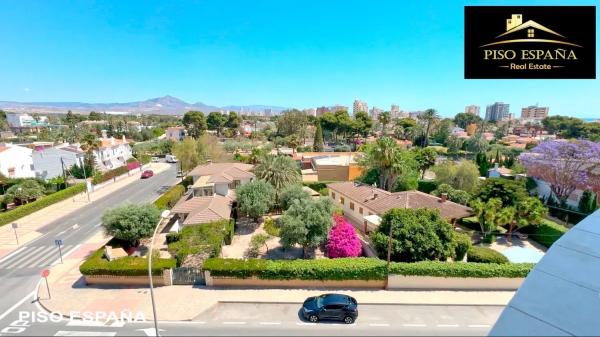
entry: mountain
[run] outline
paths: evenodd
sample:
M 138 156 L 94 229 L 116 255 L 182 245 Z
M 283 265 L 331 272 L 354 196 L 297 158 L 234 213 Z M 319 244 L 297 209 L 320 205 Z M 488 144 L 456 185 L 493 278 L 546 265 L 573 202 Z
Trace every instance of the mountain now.
M 69 110 L 78 113 L 88 113 L 92 111 L 112 113 L 129 113 L 181 115 L 187 111 L 192 110 L 198 110 L 208 114 L 208 112 L 226 110 L 240 112 L 262 112 L 266 109 L 271 109 L 273 114 L 280 112 L 288 108 L 283 107 L 263 105 L 251 105 L 243 106 L 231 105 L 220 107 L 209 105 L 199 102 L 191 104 L 172 96 L 169 95 L 161 97 L 141 101 L 122 103 L 96 103 L 74 102 L 24 102 L 0 101 L 0 108 L 7 111 L 41 113 L 65 113 Z

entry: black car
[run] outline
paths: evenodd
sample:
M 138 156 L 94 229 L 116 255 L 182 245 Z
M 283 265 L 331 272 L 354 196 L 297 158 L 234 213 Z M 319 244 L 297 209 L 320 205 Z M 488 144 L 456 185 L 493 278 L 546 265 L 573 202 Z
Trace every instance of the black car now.
M 357 301 L 353 297 L 341 294 L 324 294 L 322 295 L 308 298 L 304 301 L 302 309 L 302 316 L 309 321 L 314 323 L 320 320 L 337 320 L 342 321 L 347 324 L 353 323 L 358 317 Z

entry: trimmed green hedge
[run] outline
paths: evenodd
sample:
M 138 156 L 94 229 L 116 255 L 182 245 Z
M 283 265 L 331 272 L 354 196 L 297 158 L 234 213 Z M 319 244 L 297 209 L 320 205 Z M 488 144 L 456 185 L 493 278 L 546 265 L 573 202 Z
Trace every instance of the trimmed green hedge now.
M 395 262 L 390 264 L 390 274 L 410 276 L 456 277 L 467 278 L 465 277 L 483 278 L 500 277 L 517 278 L 526 277 L 535 264 L 527 263 L 517 263 L 513 264 L 507 263 L 498 264 L 494 263 L 471 263 L 459 262 L 451 263 L 439 261 L 424 261 L 412 263 L 401 263 Z
M 454 237 L 456 245 L 455 248 L 455 261 L 462 261 L 470 248 L 472 245 L 471 237 L 469 235 L 462 233 L 455 232 Z
M 148 275 L 148 258 L 128 256 L 109 261 L 103 257 L 103 247 L 92 254 L 80 267 L 80 271 L 82 275 L 102 275 L 125 276 L 144 276 Z M 152 275 L 158 276 L 161 275 L 164 269 L 170 269 L 175 267 L 176 263 L 175 259 L 171 259 L 153 258 L 152 265 Z
M 530 235 L 529 238 L 535 241 L 548 248 L 564 234 L 568 231 L 568 228 L 561 225 L 552 221 L 547 220 L 543 220 L 541 224 L 537 226 L 528 226 L 522 229 L 521 231 Z
M 420 191 L 428 194 L 437 189 L 438 185 L 439 184 L 435 181 L 423 180 L 419 180 L 417 189 Z
M 231 220 L 222 220 L 209 223 L 186 226 L 181 230 L 178 241 L 172 242 L 168 244 L 168 251 L 176 258 L 178 267 L 182 265 L 188 255 L 205 253 L 210 257 L 215 257 L 220 255 L 222 246 L 226 239 L 227 230 L 231 228 Z
M 123 166 L 121 166 L 111 170 L 105 172 L 99 175 L 94 176 L 93 181 L 95 185 L 99 184 L 114 178 L 115 177 L 125 174 L 129 172 L 127 165 Z
M 375 258 L 349 258 L 306 260 L 274 260 L 252 259 L 247 260 L 235 259 L 212 258 L 205 261 L 202 269 L 210 271 L 212 276 L 219 276 L 245 278 L 255 276 L 262 279 L 273 279 L 284 280 L 291 279 L 314 280 L 384 280 L 386 276 L 386 262 Z
M 173 207 L 185 193 L 186 189 L 183 185 L 179 184 L 173 186 L 157 199 L 154 201 L 154 205 L 161 210 L 169 209 Z
M 80 193 L 85 191 L 85 183 L 80 183 L 46 196 L 40 198 L 30 203 L 19 206 L 15 209 L 0 213 L 0 226 L 5 225 L 21 218 L 44 208 L 53 204 L 69 198 Z
M 328 194 L 323 194 L 322 191 L 323 193 L 326 189 L 328 192 L 327 185 L 328 184 L 337 182 L 335 181 L 319 181 L 317 182 L 302 182 L 302 185 L 310 188 L 318 192 L 322 195 L 326 196 Z
M 502 254 L 490 248 L 479 246 L 472 246 L 467 253 L 467 262 L 490 263 L 498 263 L 500 264 L 509 262 L 508 258 Z

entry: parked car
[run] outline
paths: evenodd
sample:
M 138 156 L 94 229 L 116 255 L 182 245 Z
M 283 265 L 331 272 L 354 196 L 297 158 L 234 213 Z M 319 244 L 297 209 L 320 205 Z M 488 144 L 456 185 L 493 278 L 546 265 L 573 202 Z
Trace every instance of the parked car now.
M 175 157 L 177 156 L 171 155 L 166 155 L 165 158 L 167 163 L 177 163 L 178 161 L 179 160 Z
M 160 160 L 160 158 L 156 157 L 152 157 L 151 160 L 153 162 L 159 162 Z
M 143 172 L 141 176 L 142 179 L 146 179 L 152 177 L 154 174 L 152 170 L 147 170 L 143 171 Z
M 315 323 L 321 320 L 335 320 L 342 321 L 347 324 L 353 323 L 358 318 L 358 306 L 357 302 L 353 297 L 342 294 L 324 294 L 322 295 L 308 298 L 304 301 L 302 309 L 302 316 L 309 321 Z

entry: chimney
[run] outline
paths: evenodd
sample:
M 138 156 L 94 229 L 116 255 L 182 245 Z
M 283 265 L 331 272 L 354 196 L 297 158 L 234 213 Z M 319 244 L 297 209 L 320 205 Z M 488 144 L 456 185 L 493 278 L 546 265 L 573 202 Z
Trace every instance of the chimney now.
M 373 198 L 373 200 L 377 198 L 378 197 L 378 193 L 374 193 L 373 196 L 372 200 Z
M 442 202 L 446 202 L 448 199 L 448 194 L 446 193 L 442 193 L 440 197 L 440 201 Z
M 494 165 L 494 169 L 498 170 L 499 166 L 499 163 L 495 163 Z

